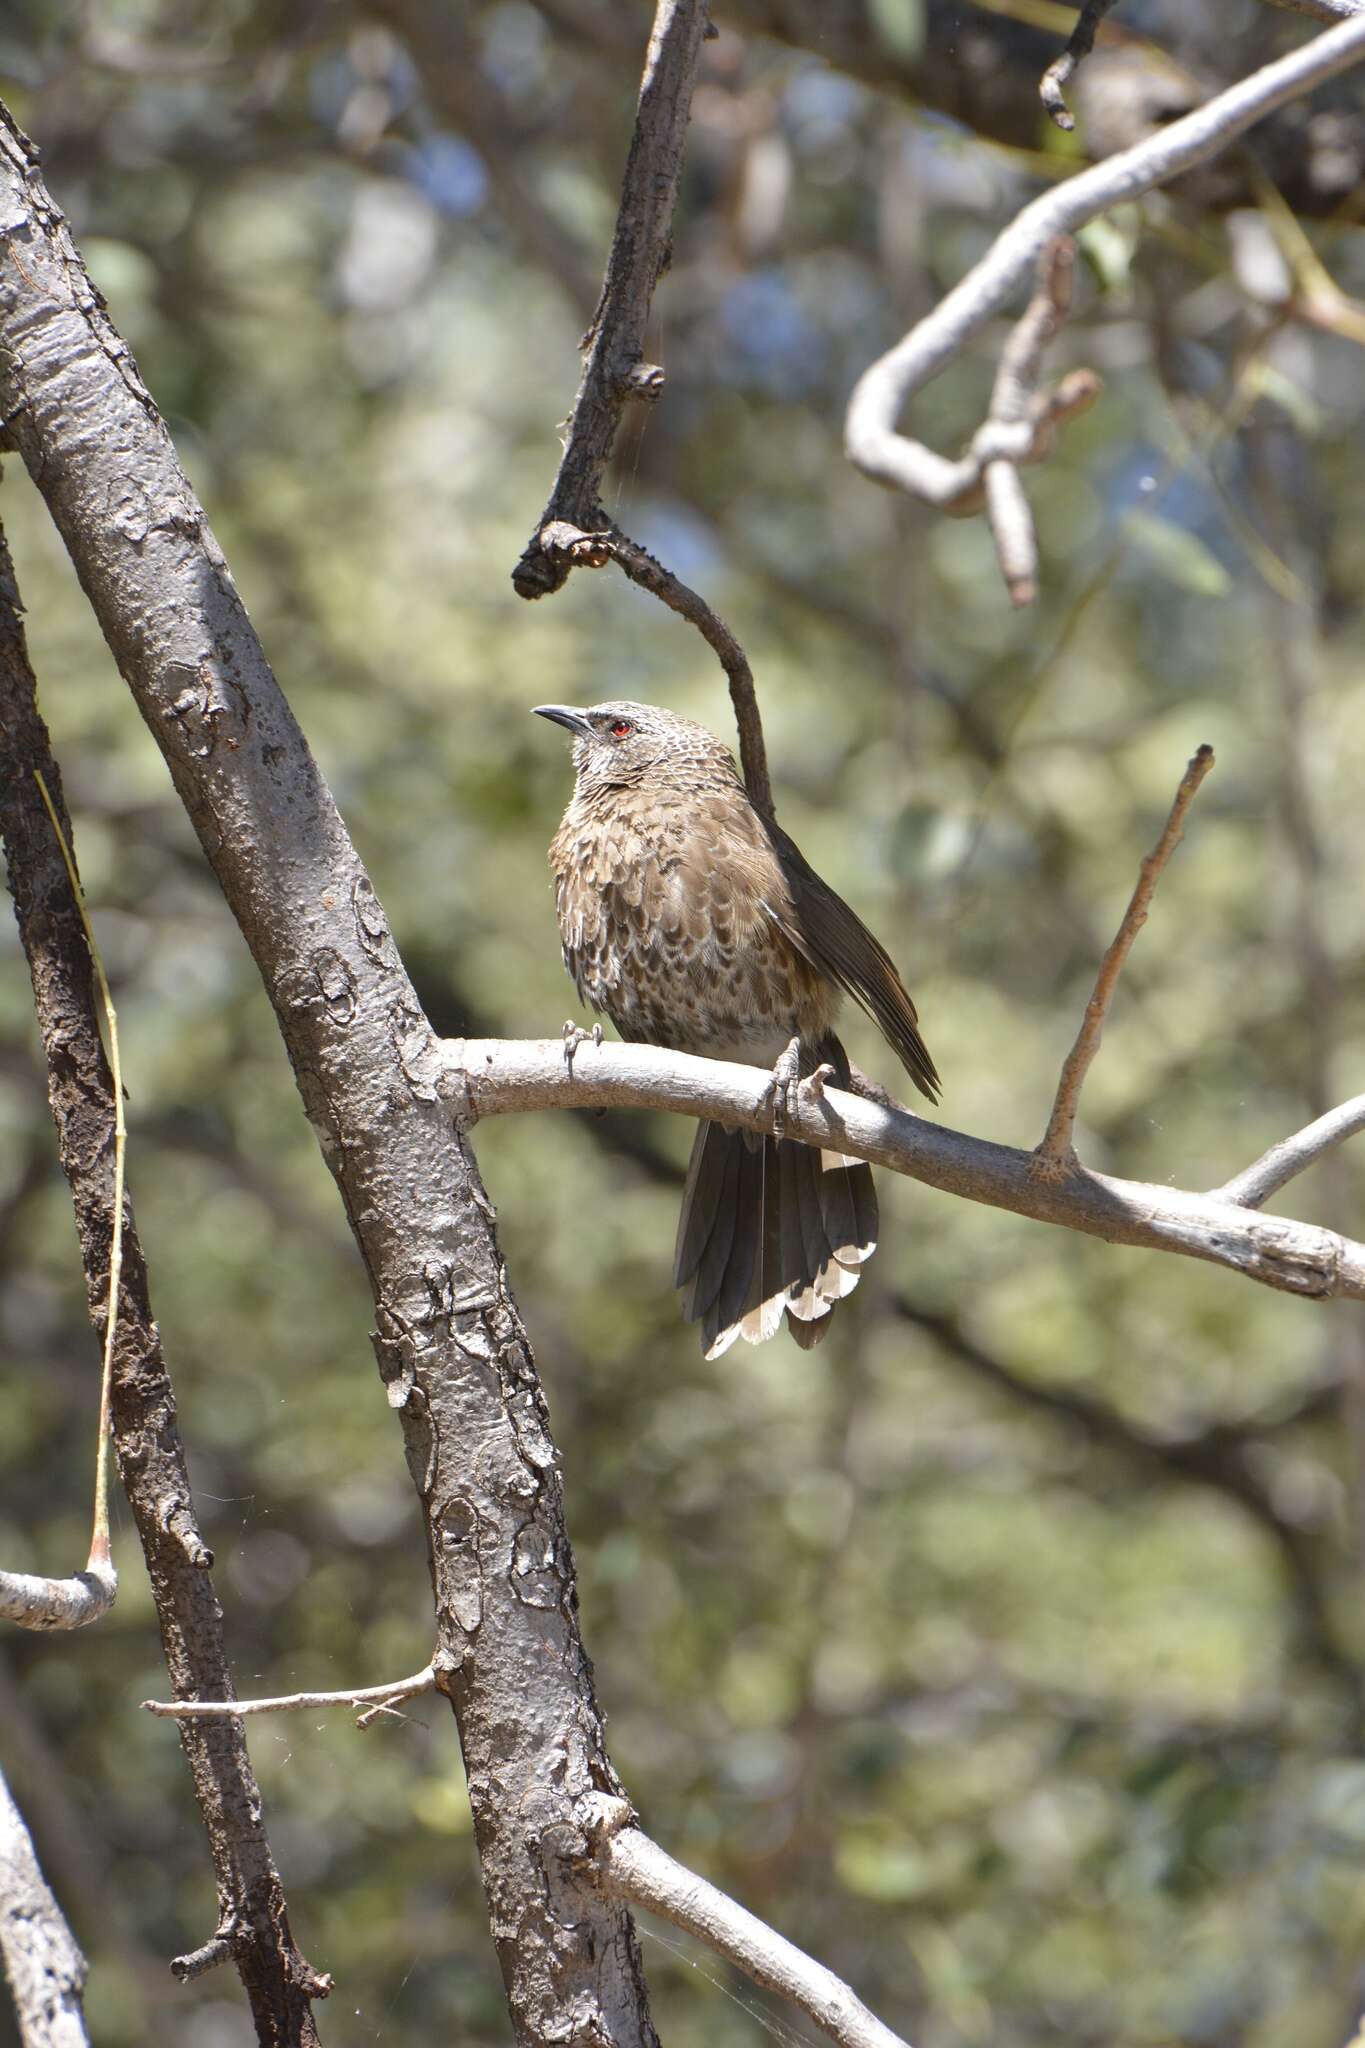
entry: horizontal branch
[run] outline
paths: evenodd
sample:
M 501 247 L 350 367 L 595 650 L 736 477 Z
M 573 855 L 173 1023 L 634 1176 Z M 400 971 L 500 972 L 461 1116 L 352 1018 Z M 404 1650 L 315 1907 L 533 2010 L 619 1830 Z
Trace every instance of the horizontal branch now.
M 705 1943 L 761 1986 L 791 2000 L 840 2048 L 909 2048 L 905 2041 L 882 2023 L 839 1978 L 703 1878 L 684 1867 L 634 1825 L 613 1829 L 608 1818 L 597 1832 L 595 1869 L 601 1889 L 629 1904 L 647 1908 Z M 622 1801 L 600 1803 L 628 1813 Z
M 1221 1197 L 1106 1176 L 1072 1163 L 1056 1181 L 1038 1176 L 1034 1153 L 976 1138 L 849 1093 L 804 1083 L 786 1118 L 785 1133 L 809 1144 L 837 1148 L 959 1197 L 1116 1243 L 1202 1259 L 1279 1290 L 1318 1299 L 1365 1299 L 1365 1245 L 1326 1229 L 1278 1217 L 1261 1217 Z M 642 1045 L 582 1042 L 567 1059 L 563 1041 L 476 1039 L 439 1041 L 442 1089 L 464 1119 L 536 1110 L 612 1106 L 657 1109 L 761 1131 L 772 1129 L 771 1076 L 756 1069 Z
M 1365 1128 L 1365 1094 L 1359 1095 L 1332 1109 L 1296 1133 L 1275 1144 L 1254 1163 L 1210 1193 L 1210 1198 L 1255 1210 L 1292 1179 L 1314 1164 L 1323 1154 Z
M 87 1570 L 63 1579 L 0 1570 L 0 1617 L 32 1631 L 67 1632 L 93 1623 L 112 1608 L 117 1592 L 117 1574 L 111 1563 L 92 1560 Z
M 358 1725 L 365 1726 L 380 1713 L 405 1700 L 436 1690 L 434 1667 L 430 1664 L 405 1679 L 350 1690 L 304 1691 L 288 1695 L 242 1701 L 141 1701 L 142 1709 L 157 1717 L 179 1719 L 236 1719 L 272 1713 L 321 1709 L 336 1706 L 367 1709 L 360 1717 Z

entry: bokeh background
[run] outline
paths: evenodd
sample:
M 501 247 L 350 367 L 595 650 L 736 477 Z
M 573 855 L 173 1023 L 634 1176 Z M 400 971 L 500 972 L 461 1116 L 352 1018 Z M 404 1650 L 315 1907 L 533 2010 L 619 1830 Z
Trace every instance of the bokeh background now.
M 1365 1958 L 1365 1340 L 1360 1309 L 1300 1303 L 1195 1263 L 1107 1247 L 882 1177 L 883 1248 L 825 1347 L 807 1357 L 783 1340 L 706 1365 L 667 1285 L 687 1125 L 659 1117 L 493 1120 L 475 1138 L 561 1443 L 584 1618 L 615 1759 L 655 1836 L 829 1963 L 920 2048 L 1339 2047 L 1359 2014 Z M 819 45 L 767 40 L 741 5 L 707 50 L 675 243 L 649 346 L 669 377 L 662 405 L 628 421 L 607 499 L 618 520 L 718 605 L 753 659 L 784 824 L 890 945 L 919 1001 L 950 1124 L 1017 1145 L 1036 1141 L 1096 963 L 1195 744 L 1219 755 L 1117 999 L 1083 1107 L 1083 1156 L 1125 1176 L 1210 1187 L 1361 1080 L 1365 729 L 1365 367 L 1358 310 L 1307 321 L 1265 309 L 1237 242 L 1365 297 L 1358 192 L 1296 239 L 1268 184 L 1250 219 L 1169 197 L 1117 212 L 1084 236 L 1077 315 L 1055 354 L 1104 372 L 1106 396 L 1029 479 L 1045 556 L 1040 604 L 1011 612 L 980 520 L 947 521 L 875 490 L 842 460 L 841 412 L 854 377 L 1070 159 L 1054 134 L 1008 150 L 928 112 L 892 80 L 924 27 L 905 0 L 839 1 L 868 31 L 861 79 Z M 11 0 L 0 19 L 0 79 L 158 400 L 440 1030 L 543 1036 L 575 1011 L 559 959 L 544 852 L 569 788 L 564 749 L 528 706 L 626 695 L 664 702 L 729 732 L 724 680 L 692 632 L 609 571 L 528 607 L 508 579 L 547 494 L 612 220 L 650 10 L 640 4 L 308 5 L 301 0 Z M 367 1289 L 254 972 L 29 482 L 11 459 L 0 498 L 124 1044 L 132 1189 L 242 1693 L 373 1682 L 421 1666 L 430 1646 L 423 1534 L 370 1349 Z M 165 1680 L 127 1511 L 116 1613 L 85 1636 L 0 1641 L 0 1755 L 92 1965 L 88 2012 L 100 2044 L 239 2048 L 250 2036 L 226 1975 L 174 1987 L 165 1962 L 213 1931 L 211 1874 L 173 1730 L 136 1710 Z M 425 1702 L 360 1734 L 343 1712 L 255 1723 L 251 1740 L 300 1946 L 338 1985 L 319 2020 L 329 2045 L 508 2041 L 450 1716 Z M 83 1560 L 98 1370 L 15 934 L 0 924 L 0 1555 L 7 1566 L 67 1572 Z M 666 1927 L 645 1924 L 656 2019 L 670 2043 L 807 2042 L 812 2032 Z M 950 369 L 914 416 L 940 448 L 960 446 L 988 394 L 999 328 Z M 1285 1191 L 1287 1212 L 1364 1233 L 1359 1162 L 1346 1154 Z M 1234 70 L 1307 31 L 1243 0 L 1219 0 L 1215 30 Z M 853 1021 L 853 1056 L 895 1088 L 892 1056 Z

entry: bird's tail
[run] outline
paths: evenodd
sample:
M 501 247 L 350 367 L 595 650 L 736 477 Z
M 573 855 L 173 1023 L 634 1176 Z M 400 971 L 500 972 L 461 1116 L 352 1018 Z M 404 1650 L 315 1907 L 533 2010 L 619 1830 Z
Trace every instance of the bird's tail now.
M 847 1156 L 712 1123 L 699 1125 L 683 1194 L 673 1284 L 683 1290 L 683 1316 L 701 1323 L 705 1356 L 718 1357 L 740 1336 L 755 1344 L 776 1334 L 785 1311 L 793 1338 L 806 1350 L 824 1338 L 834 1306 L 857 1285 L 861 1265 L 875 1249 L 879 1217 L 872 1173 L 866 1163 Z M 842 1049 L 831 1039 L 818 1052 L 848 1074 Z

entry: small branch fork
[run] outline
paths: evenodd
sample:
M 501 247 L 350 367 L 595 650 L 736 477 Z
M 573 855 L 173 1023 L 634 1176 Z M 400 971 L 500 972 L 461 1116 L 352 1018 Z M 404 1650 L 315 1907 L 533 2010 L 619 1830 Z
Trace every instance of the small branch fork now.
M 1298 1132 L 1273 1145 L 1262 1157 L 1211 1193 L 1211 1198 L 1258 1210 L 1272 1195 L 1338 1145 L 1365 1128 L 1365 1095 L 1359 1095 L 1332 1109 Z
M 935 308 L 862 375 L 851 396 L 844 426 L 848 458 L 868 477 L 947 509 L 979 485 L 993 447 L 977 445 L 961 462 L 950 462 L 896 429 L 907 402 L 937 375 L 1015 294 L 1054 239 L 1071 235 L 1112 205 L 1133 200 L 1206 161 L 1259 120 L 1365 58 L 1365 15 L 1360 13 L 1268 65 L 1175 122 L 1040 196 L 1018 214 L 983 258 Z M 997 452 L 1018 462 L 1018 452 L 1008 445 Z
M 668 263 L 672 222 L 700 47 L 710 34 L 707 0 L 658 0 L 612 246 L 598 308 L 583 344 L 585 360 L 558 471 L 548 504 L 512 575 L 517 593 L 530 601 L 561 589 L 574 568 L 617 564 L 629 578 L 697 627 L 726 672 L 736 719 L 744 777 L 751 800 L 765 816 L 772 817 L 772 799 L 760 716 L 750 666 L 737 640 L 705 601 L 614 525 L 599 503 L 601 486 L 625 407 L 635 399 L 654 404 L 663 392 L 664 372 L 643 360 L 644 339 L 654 290 Z
M 1076 1164 L 1073 1135 L 1081 1088 L 1099 1047 L 1104 1022 L 1122 970 L 1136 938 L 1145 923 L 1158 881 L 1182 834 L 1185 815 L 1215 760 L 1211 746 L 1201 744 L 1186 768 L 1158 843 L 1141 864 L 1138 880 L 1117 933 L 1102 960 L 1077 1038 L 1064 1064 L 1047 1129 L 1035 1155 L 1037 1173 L 1044 1177 L 1059 1177 Z

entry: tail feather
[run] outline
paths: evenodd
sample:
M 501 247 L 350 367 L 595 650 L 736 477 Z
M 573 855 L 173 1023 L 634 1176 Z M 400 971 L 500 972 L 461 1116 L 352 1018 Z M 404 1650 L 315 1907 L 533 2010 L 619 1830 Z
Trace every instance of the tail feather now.
M 834 1306 L 857 1285 L 861 1267 L 877 1244 L 877 1206 L 871 1171 L 863 1161 L 706 1122 L 699 1127 L 687 1179 L 679 1225 L 675 1271 L 686 1319 L 699 1322 L 707 1358 L 720 1357 L 739 1337 L 756 1344 L 776 1334 L 785 1312 L 795 1341 L 807 1350 L 824 1338 Z

